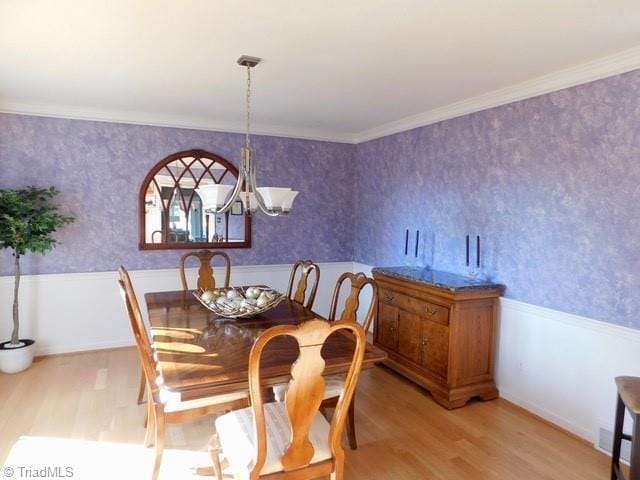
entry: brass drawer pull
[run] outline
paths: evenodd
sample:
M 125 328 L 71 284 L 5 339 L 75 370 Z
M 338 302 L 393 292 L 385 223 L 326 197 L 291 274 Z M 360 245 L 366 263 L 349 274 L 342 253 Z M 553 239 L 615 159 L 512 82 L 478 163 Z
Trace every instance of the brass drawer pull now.
M 438 309 L 436 308 L 432 308 L 428 306 L 424 308 L 426 309 L 425 310 L 426 314 L 430 316 L 433 316 L 438 313 Z
M 395 332 L 397 330 L 396 327 L 392 326 L 389 326 L 389 331 L 391 332 Z
M 388 304 L 392 302 L 394 298 L 394 297 L 392 294 L 386 293 L 385 292 L 383 301 Z
M 423 338 L 422 341 L 422 346 L 423 348 L 427 346 L 428 342 L 429 341 L 425 338 Z

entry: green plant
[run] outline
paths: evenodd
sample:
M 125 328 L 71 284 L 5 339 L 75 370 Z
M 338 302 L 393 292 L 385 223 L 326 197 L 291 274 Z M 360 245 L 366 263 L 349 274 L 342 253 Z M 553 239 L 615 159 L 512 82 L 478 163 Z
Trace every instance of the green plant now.
M 73 222 L 74 218 L 58 213 L 57 206 L 50 201 L 59 193 L 55 187 L 41 188 L 31 186 L 26 188 L 17 190 L 9 189 L 0 189 L 0 249 L 13 249 L 15 272 L 13 314 L 13 328 L 10 346 L 20 346 L 19 337 L 19 320 L 18 297 L 21 271 L 20 266 L 20 257 L 29 252 L 44 254 L 54 248 L 58 241 L 51 236 L 55 231 L 66 224 Z

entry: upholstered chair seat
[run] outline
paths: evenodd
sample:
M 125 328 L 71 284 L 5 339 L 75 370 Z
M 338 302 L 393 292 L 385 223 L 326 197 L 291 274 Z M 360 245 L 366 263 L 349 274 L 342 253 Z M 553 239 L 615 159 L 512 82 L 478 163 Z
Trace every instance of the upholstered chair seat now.
M 248 478 L 253 465 L 254 455 L 256 449 L 253 413 L 253 409 L 251 407 L 230 412 L 217 418 L 215 422 L 215 426 L 220 446 L 224 452 L 231 470 L 236 478 Z M 264 408 L 267 436 L 267 456 L 266 461 L 259 475 L 263 475 L 283 471 L 282 458 L 290 442 L 291 436 L 291 427 L 284 403 L 265 403 Z M 310 464 L 317 463 L 331 458 L 331 452 L 328 439 L 330 426 L 328 422 L 321 413 L 317 412 L 315 416 L 308 436 L 315 450 Z
M 344 375 L 340 374 L 330 375 L 324 377 L 325 383 L 325 392 L 323 398 L 328 399 L 336 397 L 339 397 L 344 389 L 344 384 L 345 380 Z M 273 387 L 274 399 L 278 402 L 283 402 L 288 386 L 287 384 L 281 384 Z

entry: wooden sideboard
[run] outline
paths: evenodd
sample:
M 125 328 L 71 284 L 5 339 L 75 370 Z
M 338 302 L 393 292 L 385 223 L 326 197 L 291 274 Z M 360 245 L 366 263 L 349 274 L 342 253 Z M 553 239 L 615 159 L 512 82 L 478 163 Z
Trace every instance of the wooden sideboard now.
M 479 281 L 471 281 L 465 277 L 424 269 L 408 267 L 374 268 L 373 275 L 378 285 L 378 313 L 374 326 L 374 344 L 387 352 L 388 358 L 384 364 L 430 391 L 436 402 L 449 409 L 462 407 L 473 397 L 489 400 L 498 397 L 498 392 L 493 377 L 496 334 L 496 318 L 498 297 L 505 291 L 502 285 Z

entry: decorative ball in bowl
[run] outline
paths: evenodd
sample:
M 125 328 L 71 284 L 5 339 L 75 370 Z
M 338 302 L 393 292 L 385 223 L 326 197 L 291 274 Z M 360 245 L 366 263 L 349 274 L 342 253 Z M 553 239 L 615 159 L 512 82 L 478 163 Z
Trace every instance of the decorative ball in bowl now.
M 194 292 L 194 296 L 207 308 L 220 316 L 230 318 L 244 318 L 254 316 L 265 312 L 273 308 L 280 303 L 285 296 L 281 293 L 273 289 L 266 287 L 250 286 L 252 287 L 235 287 L 209 290 L 205 290 Z

